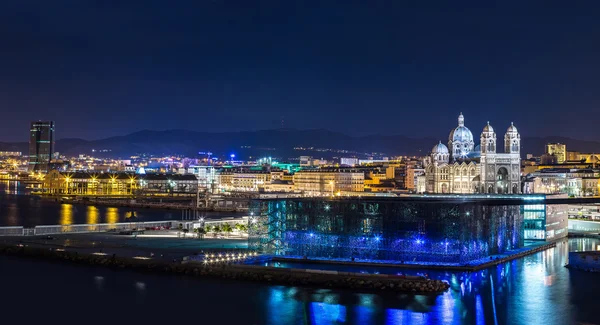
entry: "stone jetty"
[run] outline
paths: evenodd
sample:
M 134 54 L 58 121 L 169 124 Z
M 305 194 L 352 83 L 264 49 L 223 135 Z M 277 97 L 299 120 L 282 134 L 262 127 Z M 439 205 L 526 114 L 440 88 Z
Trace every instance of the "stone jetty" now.
M 410 293 L 432 294 L 444 292 L 449 288 L 449 284 L 443 281 L 417 277 L 339 272 L 297 269 L 288 269 L 259 266 L 231 264 L 207 265 L 194 262 L 189 263 L 158 261 L 151 259 L 139 259 L 114 255 L 79 254 L 75 251 L 5 244 L 0 246 L 0 254 L 5 255 L 28 257 L 115 268 L 129 269 L 150 272 L 181 274 L 192 276 L 230 279 L 234 280 L 253 281 L 295 286 L 313 286 L 323 288 L 334 288 L 370 291 L 384 291 Z

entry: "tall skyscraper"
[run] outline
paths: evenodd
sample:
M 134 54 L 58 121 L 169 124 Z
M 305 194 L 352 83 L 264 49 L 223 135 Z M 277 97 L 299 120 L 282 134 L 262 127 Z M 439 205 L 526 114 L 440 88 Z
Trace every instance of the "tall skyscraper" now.
M 29 171 L 41 171 L 45 172 L 48 171 L 49 164 L 51 161 L 54 151 L 54 121 L 36 121 L 38 122 L 31 122 L 29 142 Z

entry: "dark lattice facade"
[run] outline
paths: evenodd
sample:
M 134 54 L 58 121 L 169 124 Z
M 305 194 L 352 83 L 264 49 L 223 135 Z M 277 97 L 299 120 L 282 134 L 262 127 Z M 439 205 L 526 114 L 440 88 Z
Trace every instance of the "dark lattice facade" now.
M 463 200 L 459 199 L 431 200 L 414 198 L 382 199 L 354 199 L 292 198 L 287 199 L 255 200 L 251 207 L 252 214 L 249 243 L 250 247 L 268 254 L 325 258 L 351 258 L 390 261 L 449 263 L 462 264 L 523 246 L 523 216 L 519 205 L 504 204 L 490 200 Z

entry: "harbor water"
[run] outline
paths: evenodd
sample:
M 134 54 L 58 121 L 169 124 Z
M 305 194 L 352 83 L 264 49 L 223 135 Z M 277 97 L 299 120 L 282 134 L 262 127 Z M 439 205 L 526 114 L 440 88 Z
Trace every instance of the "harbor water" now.
M 99 205 L 88 205 L 68 203 L 63 203 L 28 195 L 24 186 L 18 182 L 10 181 L 0 181 L 0 226 L 19 226 L 32 227 L 38 225 L 59 225 L 82 224 L 113 223 L 135 221 L 149 221 L 180 220 L 184 218 L 200 217 L 211 218 L 241 217 L 245 213 L 233 212 L 198 212 L 194 214 L 190 211 L 184 214 L 181 210 L 171 209 L 135 208 Z
M 427 273 L 429 277 L 448 281 L 452 287 L 441 295 L 423 295 L 380 293 L 273 285 L 266 283 L 243 282 L 145 273 L 40 260 L 0 256 L 0 281 L 4 302 L 5 319 L 25 323 L 49 323 L 72 324 L 84 322 L 103 323 L 108 322 L 154 324 L 170 322 L 209 324 L 545 324 L 600 324 L 600 274 L 567 269 L 569 251 L 596 250 L 600 244 L 597 239 L 578 238 L 560 242 L 553 248 L 476 272 L 450 272 L 352 267 L 337 267 L 290 263 L 270 264 L 277 267 L 311 268 L 370 273 L 401 273 L 406 274 Z M 0 197 L 0 225 L 23 225 L 119 222 L 127 219 L 128 208 L 75 205 L 42 201 L 34 197 L 4 192 Z M 176 219 L 180 217 L 175 210 L 137 210 L 137 217 L 143 221 Z

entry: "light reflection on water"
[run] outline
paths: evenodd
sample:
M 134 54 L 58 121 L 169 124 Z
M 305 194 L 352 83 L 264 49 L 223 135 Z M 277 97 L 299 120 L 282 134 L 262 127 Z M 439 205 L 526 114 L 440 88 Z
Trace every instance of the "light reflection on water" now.
M 106 211 L 106 223 L 112 224 L 115 223 L 119 222 L 119 220 L 118 209 L 114 207 L 108 207 Z
M 95 224 L 99 223 L 99 215 L 98 208 L 94 206 L 88 206 L 87 209 L 87 218 L 86 223 L 89 224 Z
M 60 219 L 60 224 L 63 225 L 69 225 L 73 224 L 73 210 L 74 208 L 72 204 L 62 204 L 61 206 Z
M 431 277 L 444 277 L 451 285 L 450 290 L 440 295 L 415 295 L 391 293 L 369 293 L 340 290 L 270 285 L 264 283 L 242 282 L 149 274 L 101 268 L 74 266 L 69 264 L 49 263 L 26 259 L 9 260 L 0 255 L 0 283 L 6 296 L 13 297 L 4 307 L 19 314 L 19 307 L 30 311 L 30 306 L 22 303 L 36 290 L 54 293 L 51 298 L 36 306 L 41 312 L 31 315 L 45 321 L 68 300 L 71 314 L 81 312 L 79 319 L 89 315 L 89 305 L 99 306 L 108 301 L 115 305 L 139 312 L 123 314 L 119 320 L 125 322 L 156 323 L 164 316 L 164 322 L 173 321 L 173 310 L 188 311 L 198 316 L 201 323 L 212 324 L 455 324 L 496 324 L 536 324 L 550 325 L 555 324 L 598 323 L 600 275 L 566 269 L 568 247 L 592 247 L 600 241 L 588 239 L 571 239 L 569 244 L 561 243 L 553 249 L 474 273 L 431 273 Z M 114 320 L 114 313 L 94 314 L 94 319 Z M 27 278 L 27 281 L 13 281 L 17 277 Z
M 23 187 L 21 183 L 22 182 L 10 180 L 0 180 L 0 187 L 3 191 L 4 194 L 13 195 L 21 194 L 23 190 Z
M 521 259 L 476 272 L 468 273 L 461 272 L 457 273 L 429 272 L 431 277 L 446 280 L 452 285 L 449 291 L 437 296 L 420 295 L 370 294 L 357 294 L 337 291 L 313 292 L 307 297 L 298 294 L 299 290 L 286 295 L 287 287 L 271 287 L 268 305 L 271 320 L 278 319 L 284 323 L 294 324 L 306 320 L 315 324 L 336 324 L 341 323 L 366 324 L 495 324 L 533 324 L 537 323 L 552 324 L 569 324 L 575 321 L 593 323 L 597 315 L 595 310 L 600 303 L 599 295 L 589 296 L 586 302 L 583 295 L 574 298 L 574 292 L 578 291 L 572 282 L 573 278 L 580 279 L 587 291 L 600 292 L 600 275 L 569 270 L 564 267 L 567 261 L 569 247 L 596 247 L 599 241 L 592 239 L 572 239 L 569 243 L 561 242 L 556 247 Z M 310 267 L 309 264 L 285 265 L 296 267 Z M 302 304 L 302 299 L 310 301 L 308 307 Z M 576 307 L 572 303 L 573 299 L 580 301 Z M 388 270 L 381 268 L 382 273 L 392 273 Z
M 47 199 L 43 200 L 38 197 L 27 195 L 18 195 L 25 190 L 22 186 L 16 190 L 12 187 L 7 187 L 6 182 L 0 182 L 0 226 L 21 226 L 32 227 L 36 225 L 62 225 L 100 223 L 112 223 L 138 221 L 150 221 L 179 220 L 183 217 L 181 211 L 177 210 L 147 209 L 134 209 L 125 207 L 95 206 L 79 204 L 61 203 L 59 199 Z M 210 212 L 203 212 L 200 216 L 207 218 L 216 218 L 242 216 L 244 213 Z

